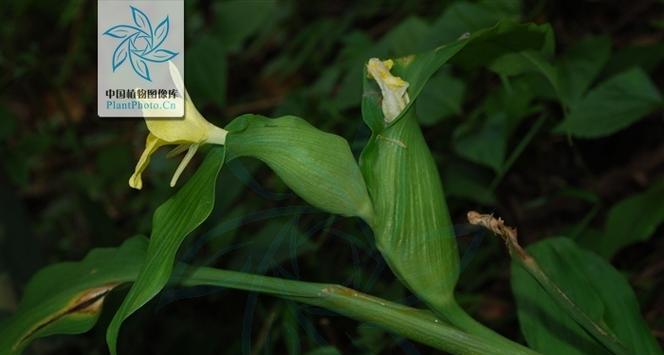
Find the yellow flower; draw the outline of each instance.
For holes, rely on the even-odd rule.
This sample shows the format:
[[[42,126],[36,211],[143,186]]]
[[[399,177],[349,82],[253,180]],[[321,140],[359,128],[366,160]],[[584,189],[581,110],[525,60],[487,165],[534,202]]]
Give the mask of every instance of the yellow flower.
[[[177,68],[173,63],[169,62],[170,73],[178,92],[183,93],[185,102],[184,113],[184,118],[159,118],[159,109],[143,108],[146,124],[149,130],[144,150],[129,181],[131,188],[142,189],[142,180],[141,175],[148,165],[152,154],[159,148],[166,145],[178,145],[166,157],[171,157],[183,152],[187,151],[171,180],[170,186],[173,187],[186,166],[193,157],[199,146],[206,143],[224,145],[227,131],[212,124],[203,118],[194,105],[185,89],[182,78]]]
[[[394,62],[391,60],[382,61],[376,58],[371,58],[367,65],[367,70],[372,78],[377,82],[381,90],[382,96],[382,108],[385,122],[390,123],[400,114],[410,101],[407,91],[409,83],[399,77],[393,76],[390,72]]]

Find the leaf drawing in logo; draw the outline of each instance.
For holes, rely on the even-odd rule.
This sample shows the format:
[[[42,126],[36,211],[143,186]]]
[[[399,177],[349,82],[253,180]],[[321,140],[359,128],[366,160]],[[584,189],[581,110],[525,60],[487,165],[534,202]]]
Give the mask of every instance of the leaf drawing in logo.
[[[173,58],[177,55],[177,54],[178,53],[163,49],[160,49],[144,55],[143,58],[146,60],[159,63],[160,62],[165,62]]]
[[[149,69],[146,62],[141,57],[134,55],[130,55],[130,60],[132,67],[137,74],[146,80],[151,81]]]
[[[128,54],[128,47],[127,43],[129,39],[122,41],[116,48],[113,53],[112,62],[113,73],[127,58]]]
[[[166,62],[176,57],[179,53],[161,47],[167,38],[170,30],[170,21],[168,15],[163,19],[154,30],[148,16],[142,11],[134,6],[130,6],[133,22],[133,24],[122,24],[113,26],[102,34],[110,37],[121,40],[113,52],[112,61],[112,68],[114,72],[128,59],[134,72],[139,76],[147,81],[151,81],[150,69],[147,62],[158,63]]]
[[[147,34],[152,34],[152,27],[149,19],[146,14],[136,7],[130,6],[132,13],[133,20],[137,27]]]
[[[130,35],[138,31],[139,31],[139,29],[133,26],[125,25],[116,25],[107,30],[104,34],[107,35],[120,39],[125,38]]]
[[[167,37],[169,32],[169,25],[170,27],[169,17],[167,16],[157,27],[154,31],[154,47],[158,49]]]

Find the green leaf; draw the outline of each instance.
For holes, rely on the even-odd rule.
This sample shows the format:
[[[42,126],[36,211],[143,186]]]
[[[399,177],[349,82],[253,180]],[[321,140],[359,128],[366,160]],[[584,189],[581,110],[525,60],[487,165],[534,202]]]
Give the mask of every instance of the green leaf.
[[[460,115],[462,111],[462,104],[466,88],[466,84],[461,80],[454,77],[447,71],[442,70],[432,76],[430,80],[425,86],[416,103],[416,110],[418,119],[421,124],[425,126],[430,126],[435,124],[442,120],[451,116]]]
[[[262,74],[268,77],[275,77],[284,78],[302,71],[306,65],[312,65],[316,68],[323,63],[316,63],[322,60],[332,53],[334,45],[348,26],[348,20],[340,20],[337,18],[324,17],[314,21],[310,26],[302,28],[289,38],[284,38],[285,42],[281,54],[262,68]],[[274,32],[269,36],[274,38]]]
[[[506,115],[503,113],[498,113],[489,116],[478,124],[471,122],[461,125],[455,130],[453,141],[455,151],[461,156],[466,158],[471,161],[491,167],[498,173],[501,169],[505,159],[507,147],[507,140],[509,132]]]
[[[186,52],[185,69],[185,73],[186,87],[191,97],[195,97],[199,106],[205,105],[208,103],[213,103],[220,108],[224,107],[226,98],[227,68],[226,51],[222,42],[215,38],[210,36],[204,36],[197,39]]]
[[[235,254],[228,264],[231,269],[241,269],[246,272],[253,272],[259,274],[264,274],[269,270],[279,265],[288,260],[296,258],[301,255],[316,250],[316,245],[299,229],[294,221],[280,219],[273,222],[269,222],[254,236],[243,239],[242,243],[247,246]],[[248,261],[252,261],[251,265],[247,265]]]
[[[588,138],[602,137],[616,132],[634,123],[651,112],[662,107],[662,99],[658,90],[645,73],[640,68],[634,68],[615,76],[600,84],[595,88],[573,108],[571,112],[555,130],[559,133],[567,133],[577,137]]]
[[[243,46],[244,42],[251,36],[255,34],[263,27],[270,22],[270,19],[278,9],[277,2],[270,0],[233,0],[231,1],[221,2],[216,4],[215,9],[216,18],[215,23],[215,30],[218,35],[228,50],[234,52],[240,50]]]
[[[518,24],[511,21],[502,21],[494,26],[471,34],[467,39],[468,45],[452,59],[453,63],[468,70],[472,70],[482,66],[487,66],[500,57],[506,54],[531,50],[545,52],[552,35],[552,29],[550,25],[546,24],[541,25],[530,23],[522,24]]]
[[[561,90],[564,94],[564,101],[569,107],[574,107],[576,102],[582,98],[609,59],[611,51],[611,38],[604,36],[598,36],[584,39],[577,43],[565,53],[559,60],[557,64],[557,68]]]
[[[439,47],[433,50],[396,59],[392,70],[393,74],[400,77],[409,82],[408,93],[410,102],[402,114],[392,121],[392,125],[403,117],[416,100],[431,76],[439,70],[441,66],[450,61],[469,69],[488,64],[499,56],[516,51],[542,47],[546,34],[550,31],[549,26],[528,24],[524,25],[507,22],[501,22],[493,27],[479,31],[467,37]],[[365,79],[362,109],[365,122],[376,133],[384,129],[382,114],[378,115],[363,111],[373,108],[381,96],[376,84],[368,79],[365,72]]]
[[[521,17],[522,9],[523,5],[521,0],[479,0],[478,4],[488,9],[496,16],[498,20],[511,19],[509,20],[519,21]]]
[[[147,247],[147,240],[143,237],[136,237],[126,240],[119,248],[101,248],[92,250],[84,259],[78,262],[67,262],[50,265],[36,273],[27,284],[23,298],[15,314],[0,329],[0,354],[19,354],[35,339],[55,334],[78,334],[86,332],[94,326],[101,311],[105,296],[113,289],[122,283],[133,281],[138,274],[144,259]]]
[[[501,20],[509,19],[516,21],[520,16],[520,6],[519,1],[502,1],[490,0],[476,3],[467,1],[461,1],[451,4],[433,24],[429,35],[425,40],[426,46],[430,48],[437,46],[443,43],[454,41],[465,33],[472,33],[494,25]]]
[[[178,192],[159,207],[154,213],[152,231],[149,245],[145,262],[137,278],[108,327],[106,338],[111,354],[116,354],[117,339],[122,322],[156,295],[166,284],[171,274],[175,260],[176,253],[184,239],[209,216],[214,205],[215,188],[219,171],[224,162],[225,148],[216,146],[211,149],[203,162],[196,172]]]
[[[558,72],[542,52],[529,50],[515,53],[509,53],[495,60],[490,67],[492,71],[504,76],[513,76],[533,72],[540,73],[544,77],[559,99],[564,103],[566,95],[560,85]]]
[[[584,250],[567,238],[551,238],[537,243],[527,248],[550,278],[584,311],[595,321],[606,325],[633,354],[661,354],[660,349],[640,314],[639,305],[630,286],[623,276],[603,259],[590,252]],[[512,268],[512,289],[517,302],[521,330],[531,348],[546,354],[610,354],[607,350],[589,335],[551,298],[530,274],[514,262]]]
[[[509,155],[501,166],[497,174],[491,184],[489,189],[493,191],[512,166],[519,158],[523,152],[539,131],[546,121],[547,117],[548,116],[542,115],[534,122],[525,134],[521,136],[519,142],[514,147]]]
[[[467,120],[455,129],[452,142],[454,150],[461,156],[475,163],[490,167],[498,174],[497,180],[504,174],[528,143],[539,128],[539,124],[534,125],[528,133],[520,138],[520,142],[516,146],[514,152],[507,157],[508,142],[513,133],[519,126],[523,119],[538,111],[539,107],[532,105],[533,95],[530,86],[520,78],[512,80],[504,78],[504,85],[500,88],[492,91],[481,106],[468,116]]]
[[[496,204],[496,197],[489,187],[491,184],[490,171],[471,164],[463,162],[454,162],[450,164],[447,164],[442,173],[442,178],[446,191],[448,197],[454,197],[480,204],[486,206],[492,206]]]
[[[226,127],[230,131],[226,143],[230,159],[243,156],[254,157],[264,162],[296,193],[311,205],[329,212],[349,216],[358,216],[369,222],[374,218],[370,199],[361,172],[346,140],[342,137],[319,130],[301,118],[293,116],[286,116],[274,119],[250,114],[238,117]]]
[[[417,51],[420,49],[422,40],[430,30],[429,25],[425,21],[418,17],[413,16],[404,20],[386,34],[377,45],[377,50],[382,51],[382,46],[389,55],[398,56],[406,55]]]
[[[664,43],[658,42],[660,43],[645,44],[629,45],[617,50],[614,55],[612,55],[605,69],[605,74],[614,74],[619,73],[634,67],[641,67],[645,71],[651,73],[659,66],[664,58]]]
[[[637,242],[647,240],[664,221],[664,181],[660,181],[645,192],[633,195],[615,204],[609,211],[605,227],[604,233],[596,236],[597,238],[590,237],[581,240],[579,244],[610,260],[615,253],[624,247]]]

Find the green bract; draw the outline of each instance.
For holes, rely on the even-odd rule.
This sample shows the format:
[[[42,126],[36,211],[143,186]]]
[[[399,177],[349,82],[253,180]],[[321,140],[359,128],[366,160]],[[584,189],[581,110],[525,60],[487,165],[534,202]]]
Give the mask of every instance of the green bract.
[[[424,53],[381,62],[375,59],[369,59],[365,73],[362,113],[364,121],[372,129],[372,135],[362,154],[360,162],[374,206],[376,217],[373,227],[378,248],[397,277],[435,312],[443,316],[457,327],[490,340],[503,351],[513,354],[530,354],[530,350],[506,339],[474,320],[457,305],[453,295],[459,272],[459,258],[453,227],[444,197],[443,189],[436,165],[418,124],[413,104],[431,76],[449,60],[460,60],[468,67],[484,64],[510,51],[541,46],[548,27],[501,23],[495,26]],[[401,107],[401,113],[394,113],[393,107]],[[486,50],[480,57],[477,46]],[[406,87],[408,92],[396,91]],[[386,100],[397,102],[385,105]]]
[[[382,103],[389,94],[385,85],[379,85],[372,82],[365,82],[365,93],[363,103],[364,118],[367,123],[384,122],[372,126],[373,135],[362,153],[361,164],[376,211],[376,221],[373,227],[378,248],[398,278],[424,301],[436,309],[442,309],[452,298],[458,275],[459,264],[455,236],[447,208],[437,168],[415,117],[414,110],[408,109],[395,124],[391,124],[391,120],[376,119],[378,117],[392,115]],[[372,77],[380,84],[384,76],[393,81],[402,80],[388,73],[377,76],[370,66],[377,61],[372,58],[368,65]]]
[[[321,131],[302,119],[294,116],[286,116],[274,119],[256,115],[244,115],[237,118],[226,127],[229,131],[226,143],[230,159],[245,156],[256,158],[266,163],[293,191],[310,204],[326,211],[337,214],[359,217],[372,224],[373,208],[361,172],[346,140],[339,136]]]
[[[454,233],[437,168],[417,121],[413,104],[431,76],[443,65],[451,60],[459,60],[465,65],[470,67],[482,64],[511,51],[542,46],[548,26],[521,25],[505,22],[430,51],[392,60],[386,60],[383,70],[375,69],[381,62],[370,58],[365,75],[362,113],[365,123],[372,129],[372,137],[362,153],[360,163],[376,210],[376,221],[374,228],[378,247],[393,270],[402,282],[433,308],[442,312],[453,299],[453,291],[458,278],[458,254]],[[400,114],[386,111],[385,100],[398,95],[388,91],[408,87]],[[480,56],[477,48],[482,48],[487,52]],[[385,74],[385,69],[393,71]]]
[[[454,287],[457,281],[459,268],[457,247],[453,228],[444,198],[442,187],[436,166],[418,125],[414,114],[407,114],[400,121],[379,133],[375,133],[370,143],[364,150],[361,162],[373,200],[376,212],[376,221],[374,228],[377,245],[388,263],[400,280],[426,302],[435,308],[442,308],[453,296]]]

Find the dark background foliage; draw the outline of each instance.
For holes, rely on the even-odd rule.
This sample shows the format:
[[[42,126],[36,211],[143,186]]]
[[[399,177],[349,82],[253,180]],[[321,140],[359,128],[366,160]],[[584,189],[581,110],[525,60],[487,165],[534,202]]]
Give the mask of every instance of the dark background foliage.
[[[646,230],[619,243],[610,261],[627,277],[639,298],[643,315],[661,342],[664,333],[662,283],[664,241],[658,219],[638,220],[662,204],[662,199],[641,199],[616,212],[612,207],[627,198],[650,191],[664,174],[664,122],[659,110],[593,140],[554,132],[565,113],[538,72],[518,82],[489,71],[470,72],[454,67],[443,69],[428,86],[418,107],[427,139],[437,159],[460,240],[463,268],[459,288],[459,301],[479,319],[513,339],[521,339],[509,284],[509,260],[501,243],[464,225],[467,209],[495,212],[517,227],[524,244],[556,235],[566,235],[598,253],[608,225],[630,233],[637,227]],[[587,38],[609,40],[610,54],[597,62],[593,86],[631,67],[640,67],[661,87],[663,53],[661,1],[457,1],[338,1],[334,2],[186,0],[186,82],[195,103],[208,119],[221,127],[242,112],[273,116],[297,114],[320,128],[345,136],[357,154],[369,135],[359,116],[362,64],[370,56],[392,57],[429,49],[506,18],[552,24],[555,34],[555,60]],[[0,19],[0,318],[11,313],[30,275],[49,263],[82,258],[92,247],[115,246],[134,234],[149,234],[152,211],[173,192],[167,185],[176,163],[157,153],[144,179],[146,187],[138,193],[126,184],[142,148],[146,129],[138,120],[108,120],[96,118],[96,2],[79,0],[53,1],[5,1]],[[186,244],[178,258],[193,263],[314,281],[339,283],[416,306],[417,301],[396,282],[372,244],[371,232],[358,221],[330,216],[303,205],[263,164],[241,159],[224,167],[218,184],[218,201],[212,216]],[[333,347],[343,353],[433,353],[430,349],[324,311],[268,297],[227,290],[169,288],[124,325],[119,349],[125,354],[249,354],[286,353],[335,354]],[[88,335],[37,340],[30,354],[105,354],[104,329],[124,291],[114,292],[98,326]],[[493,106],[508,113],[496,122]],[[601,51],[591,45],[583,53]],[[180,181],[191,174],[195,161]]]

